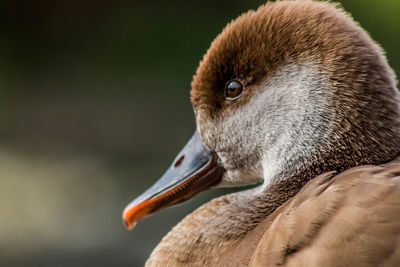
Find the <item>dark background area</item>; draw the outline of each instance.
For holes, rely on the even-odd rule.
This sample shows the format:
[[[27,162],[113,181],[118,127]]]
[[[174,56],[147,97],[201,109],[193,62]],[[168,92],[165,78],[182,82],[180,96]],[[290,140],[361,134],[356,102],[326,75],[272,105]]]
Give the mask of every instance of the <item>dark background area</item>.
[[[249,9],[255,9],[265,1],[178,1],[46,1],[0,1],[0,251],[0,266],[141,266],[161,238],[182,218],[204,202],[227,191],[218,189],[202,193],[190,202],[164,211],[140,222],[133,231],[127,231],[122,224],[121,215],[123,208],[161,175],[194,131],[195,125],[189,98],[190,83],[199,61],[211,42],[228,22]],[[385,50],[391,65],[399,75],[400,68],[400,0],[350,0],[342,4]]]

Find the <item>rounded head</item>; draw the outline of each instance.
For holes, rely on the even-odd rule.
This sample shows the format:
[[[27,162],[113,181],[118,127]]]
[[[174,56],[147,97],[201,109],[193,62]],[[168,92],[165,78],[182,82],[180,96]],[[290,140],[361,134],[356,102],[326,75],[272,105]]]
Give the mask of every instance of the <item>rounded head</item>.
[[[305,171],[312,175],[332,170],[343,170],[355,165],[385,162],[395,157],[400,151],[400,117],[399,100],[394,73],[388,65],[382,51],[348,14],[335,4],[306,0],[269,2],[254,11],[249,11],[227,25],[220,35],[214,40],[199,66],[192,82],[191,100],[195,111],[198,130],[205,145],[216,152],[222,165],[226,170],[220,185],[231,186],[254,183],[264,179],[266,184],[284,179]],[[233,80],[243,85],[243,92],[233,99],[226,98],[226,83]]]
[[[251,184],[264,180],[266,186],[273,184],[282,201],[296,193],[308,180],[321,173],[334,170],[341,171],[362,164],[379,164],[393,159],[400,151],[400,117],[399,98],[394,75],[387,63],[382,51],[360,27],[343,11],[333,4],[308,0],[270,2],[253,11],[247,12],[229,24],[211,45],[199,67],[192,83],[191,98],[196,116],[197,130],[171,166],[156,183],[131,203],[123,212],[123,219],[131,229],[136,221],[164,208],[177,204],[212,186],[235,186]]]

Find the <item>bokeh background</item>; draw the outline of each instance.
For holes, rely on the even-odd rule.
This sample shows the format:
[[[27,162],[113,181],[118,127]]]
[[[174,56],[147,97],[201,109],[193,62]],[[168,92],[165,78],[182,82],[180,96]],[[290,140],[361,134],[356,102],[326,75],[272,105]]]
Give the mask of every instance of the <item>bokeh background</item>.
[[[175,0],[129,1],[56,1],[44,0],[30,1],[0,0],[0,266],[142,266],[152,249],[174,224],[202,203],[226,191],[214,190],[200,194],[190,202],[164,211],[139,223],[133,231],[126,231],[121,220],[121,213],[126,204],[152,184],[170,164],[176,154],[190,137],[195,127],[189,98],[190,82],[199,61],[213,39],[221,30],[225,24],[246,10],[257,8],[264,0],[196,1]],[[400,74],[400,0],[348,0],[342,4],[386,50],[391,66]]]

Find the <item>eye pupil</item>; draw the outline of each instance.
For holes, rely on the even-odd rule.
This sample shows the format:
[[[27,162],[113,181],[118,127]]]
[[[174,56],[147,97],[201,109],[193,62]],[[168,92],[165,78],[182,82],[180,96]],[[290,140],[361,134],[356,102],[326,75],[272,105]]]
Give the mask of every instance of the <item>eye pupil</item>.
[[[242,92],[243,92],[244,86],[239,81],[235,80],[232,80],[228,81],[225,87],[225,98],[229,100],[234,100],[241,96]]]

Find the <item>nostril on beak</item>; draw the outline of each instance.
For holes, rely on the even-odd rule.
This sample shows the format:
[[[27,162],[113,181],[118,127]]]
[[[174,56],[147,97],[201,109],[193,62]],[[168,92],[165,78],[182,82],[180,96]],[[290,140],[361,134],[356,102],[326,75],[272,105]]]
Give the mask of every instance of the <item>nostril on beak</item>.
[[[185,155],[183,155],[174,163],[174,167],[176,167],[180,166],[183,161],[185,157]]]

